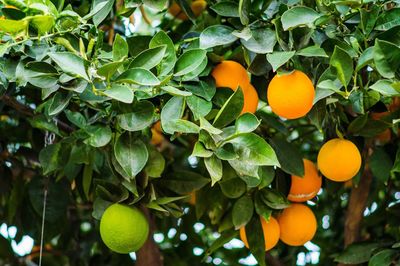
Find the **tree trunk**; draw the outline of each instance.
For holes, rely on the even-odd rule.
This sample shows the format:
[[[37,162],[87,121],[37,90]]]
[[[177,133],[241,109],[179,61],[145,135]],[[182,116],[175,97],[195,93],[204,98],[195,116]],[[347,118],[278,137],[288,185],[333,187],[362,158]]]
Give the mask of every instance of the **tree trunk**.
[[[346,214],[344,229],[344,247],[347,247],[351,244],[356,242],[360,240],[361,226],[364,210],[365,210],[372,181],[372,174],[367,161],[358,186],[353,186]],[[363,158],[369,158],[371,152],[370,145],[366,145],[366,146],[363,152]],[[338,266],[349,266],[349,264],[338,264]]]
[[[162,266],[164,265],[163,260],[163,258],[158,246],[154,241],[153,238],[153,234],[156,228],[154,220],[154,217],[152,216],[147,208],[143,207],[141,209],[147,218],[149,222],[150,229],[148,238],[145,243],[140,250],[136,253],[137,257],[136,264],[138,266]]]

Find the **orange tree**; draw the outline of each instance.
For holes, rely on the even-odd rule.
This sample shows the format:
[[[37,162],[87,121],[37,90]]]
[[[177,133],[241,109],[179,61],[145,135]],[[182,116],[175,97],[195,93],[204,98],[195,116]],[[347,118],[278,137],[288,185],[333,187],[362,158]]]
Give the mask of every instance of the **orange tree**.
[[[345,264],[395,265],[399,262],[400,232],[400,182],[399,121],[400,11],[398,1],[351,1],[181,0],[174,2],[164,0],[1,0],[0,29],[0,222],[17,228],[16,237],[0,237],[0,263],[7,265],[32,265],[42,259],[44,265],[240,265],[251,252],[260,265],[290,265],[311,263],[323,265]],[[24,256],[17,255],[10,245],[27,234],[33,238],[35,246],[31,253]]]

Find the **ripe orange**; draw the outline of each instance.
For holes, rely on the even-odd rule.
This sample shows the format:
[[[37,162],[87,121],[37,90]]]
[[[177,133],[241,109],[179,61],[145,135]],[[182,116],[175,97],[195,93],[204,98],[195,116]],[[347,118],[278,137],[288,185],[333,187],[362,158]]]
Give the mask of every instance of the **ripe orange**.
[[[298,70],[296,70],[291,73],[286,75],[275,75],[269,84],[267,94],[268,103],[274,113],[284,118],[291,119],[299,118],[304,116],[312,109],[315,90],[312,82],[306,74]]]
[[[255,113],[257,109],[259,98],[256,89],[252,86],[253,85],[249,83],[245,85],[244,85],[242,89],[243,90],[244,98],[244,103],[242,111],[242,114],[247,112],[251,113]]]
[[[220,63],[213,69],[211,74],[215,80],[216,84],[216,87],[226,87],[231,89],[235,91],[238,86],[244,87],[246,85],[250,83],[250,79],[246,70],[242,65],[234,61],[229,60],[225,60]]]
[[[159,121],[155,123],[151,129],[152,134],[151,143],[156,146],[160,145],[163,142],[164,138],[163,134],[162,133],[161,125],[160,121]]]
[[[274,217],[271,216],[268,222],[264,218],[260,217],[263,232],[265,245],[265,251],[267,251],[273,248],[278,243],[280,234],[280,229],[279,225],[277,221]],[[244,243],[247,248],[249,248],[245,230],[245,227],[241,227],[243,228],[240,228],[240,237],[241,239]]]
[[[211,74],[214,78],[216,83],[216,87],[226,87],[232,89],[234,92],[240,86],[243,92],[244,96],[244,105],[242,111],[242,113],[248,112],[253,113],[257,110],[258,102],[259,98],[256,89],[252,85],[249,78],[248,74],[245,68],[240,64],[234,61],[226,60],[223,61],[214,68]]]
[[[278,222],[280,227],[280,239],[286,244],[292,246],[301,246],[312,239],[316,232],[317,226],[317,222],[314,214],[310,208],[305,205],[297,203],[294,203],[284,210],[278,218]]]
[[[190,195],[189,200],[188,199],[189,204],[194,205],[192,206],[196,205],[196,192],[194,191],[189,194]]]
[[[304,158],[304,176],[302,177],[297,176],[293,175],[291,177],[291,185],[288,197],[289,200],[295,202],[304,202],[316,196],[321,187],[322,183],[322,179],[318,173],[318,171],[314,163]]]
[[[169,8],[168,10],[170,14],[179,19],[184,20],[188,20],[188,17],[178,4],[175,2],[173,2]],[[191,3],[191,7],[193,14],[197,17],[205,10],[207,6],[207,2],[204,0],[196,0]]]
[[[357,174],[361,166],[361,155],[358,149],[355,144],[348,140],[337,138],[330,140],[323,145],[319,152],[317,160],[319,170],[321,171],[324,176],[331,180],[339,182],[347,181],[353,177]]]

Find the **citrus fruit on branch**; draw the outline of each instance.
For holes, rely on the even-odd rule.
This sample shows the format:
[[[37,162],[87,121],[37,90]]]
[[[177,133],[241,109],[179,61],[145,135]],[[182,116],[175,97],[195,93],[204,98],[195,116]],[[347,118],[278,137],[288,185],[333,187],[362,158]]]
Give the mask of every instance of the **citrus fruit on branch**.
[[[118,253],[125,254],[136,251],[141,248],[147,239],[149,232],[149,225],[143,213],[136,208],[134,208],[120,204],[113,204],[106,209],[100,221],[100,235],[105,245],[110,249]]]
[[[273,77],[268,86],[267,95],[268,102],[273,112],[279,116],[288,119],[295,119],[303,117],[312,109],[315,92],[314,87],[312,82],[306,74],[298,70],[295,70],[289,74],[278,75],[278,74]]]
[[[317,160],[319,169],[324,176],[333,181],[342,182],[346,181],[352,178],[357,174],[360,169],[362,160],[361,155],[356,145],[352,142],[348,140],[336,138],[325,143],[319,151]]]
[[[279,224],[275,218],[271,216],[269,220],[270,221],[265,220],[264,218],[260,217],[263,233],[265,245],[265,251],[267,251],[275,247],[279,240],[280,232]],[[243,228],[240,228],[240,237],[241,239],[244,243],[247,248],[249,248],[249,246],[246,235],[245,227],[241,227]]]
[[[289,200],[295,202],[304,202],[311,199],[315,197],[320,189],[322,184],[322,178],[319,176],[317,168],[314,163],[306,159],[303,160],[304,166],[304,176],[302,177],[297,176],[293,175],[291,177],[291,185],[288,197]]]
[[[301,246],[312,239],[316,233],[317,227],[317,222],[314,214],[310,208],[305,205],[298,203],[292,203],[288,208],[284,209],[280,216],[278,216],[278,221],[280,228],[280,239],[286,244],[292,246]]]

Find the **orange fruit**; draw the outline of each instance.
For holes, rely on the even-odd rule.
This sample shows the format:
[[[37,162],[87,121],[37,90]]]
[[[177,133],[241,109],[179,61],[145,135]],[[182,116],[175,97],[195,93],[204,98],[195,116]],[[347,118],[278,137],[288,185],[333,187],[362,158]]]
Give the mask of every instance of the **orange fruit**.
[[[194,205],[192,206],[196,205],[196,192],[194,191],[189,194],[190,196],[189,201],[188,199],[189,204]]]
[[[320,189],[322,184],[322,179],[318,173],[317,167],[314,164],[314,163],[304,158],[304,176],[302,177],[297,176],[293,175],[291,177],[291,185],[288,197],[289,200],[295,202],[304,202],[315,197]]]
[[[286,119],[296,119],[304,116],[312,109],[315,90],[312,82],[306,74],[298,70],[296,70],[291,73],[284,75],[275,75],[269,84],[267,92],[267,97],[269,105],[274,113]]]
[[[189,19],[185,12],[184,12],[178,4],[174,1],[169,8],[168,11],[171,15],[179,19],[183,20],[187,20]],[[191,3],[191,7],[193,14],[197,17],[205,10],[207,6],[207,2],[204,0],[196,0]]]
[[[265,251],[267,251],[275,247],[279,240],[280,233],[280,229],[279,225],[277,221],[274,217],[271,216],[269,220],[270,221],[268,221],[261,217],[260,218],[263,232],[265,245]],[[243,228],[240,228],[240,237],[241,239],[244,243],[247,248],[249,248],[245,230],[245,227],[241,227]]]
[[[242,89],[243,90],[244,98],[244,103],[242,111],[242,114],[247,112],[251,113],[255,113],[257,109],[259,98],[256,89],[252,86],[253,85],[249,83],[245,85],[244,85]]]
[[[160,145],[163,142],[164,138],[163,134],[162,133],[161,125],[160,121],[159,121],[155,123],[151,129],[152,134],[151,143],[156,146]]]
[[[314,214],[310,208],[305,205],[298,203],[294,203],[284,210],[278,218],[278,222],[280,227],[280,239],[286,244],[292,246],[301,246],[312,239],[316,233],[317,227],[317,221]]]
[[[256,89],[252,85],[249,78],[248,74],[245,68],[240,64],[234,61],[224,60],[216,66],[213,70],[211,74],[215,80],[216,87],[226,87],[232,89],[234,92],[240,86],[243,92],[244,96],[244,103],[242,113],[248,112],[252,113],[256,112],[259,98]]]
[[[358,149],[355,144],[348,140],[336,138],[325,143],[321,148],[318,154],[317,162],[319,170],[321,171],[324,176],[333,181],[341,182],[349,180],[357,174],[361,166],[361,155]]]
[[[216,87],[226,87],[231,89],[235,91],[239,85],[243,88],[243,87],[250,83],[250,79],[246,70],[242,65],[234,61],[229,60],[225,60],[220,63],[212,70],[211,74],[215,80]]]
[[[386,129],[386,130],[376,136],[375,139],[376,140],[378,144],[384,144],[390,141],[391,139],[391,134],[390,129]],[[381,120],[381,118],[382,118],[389,115],[389,112],[382,112],[378,113],[372,112],[370,115],[372,119],[377,120]]]

